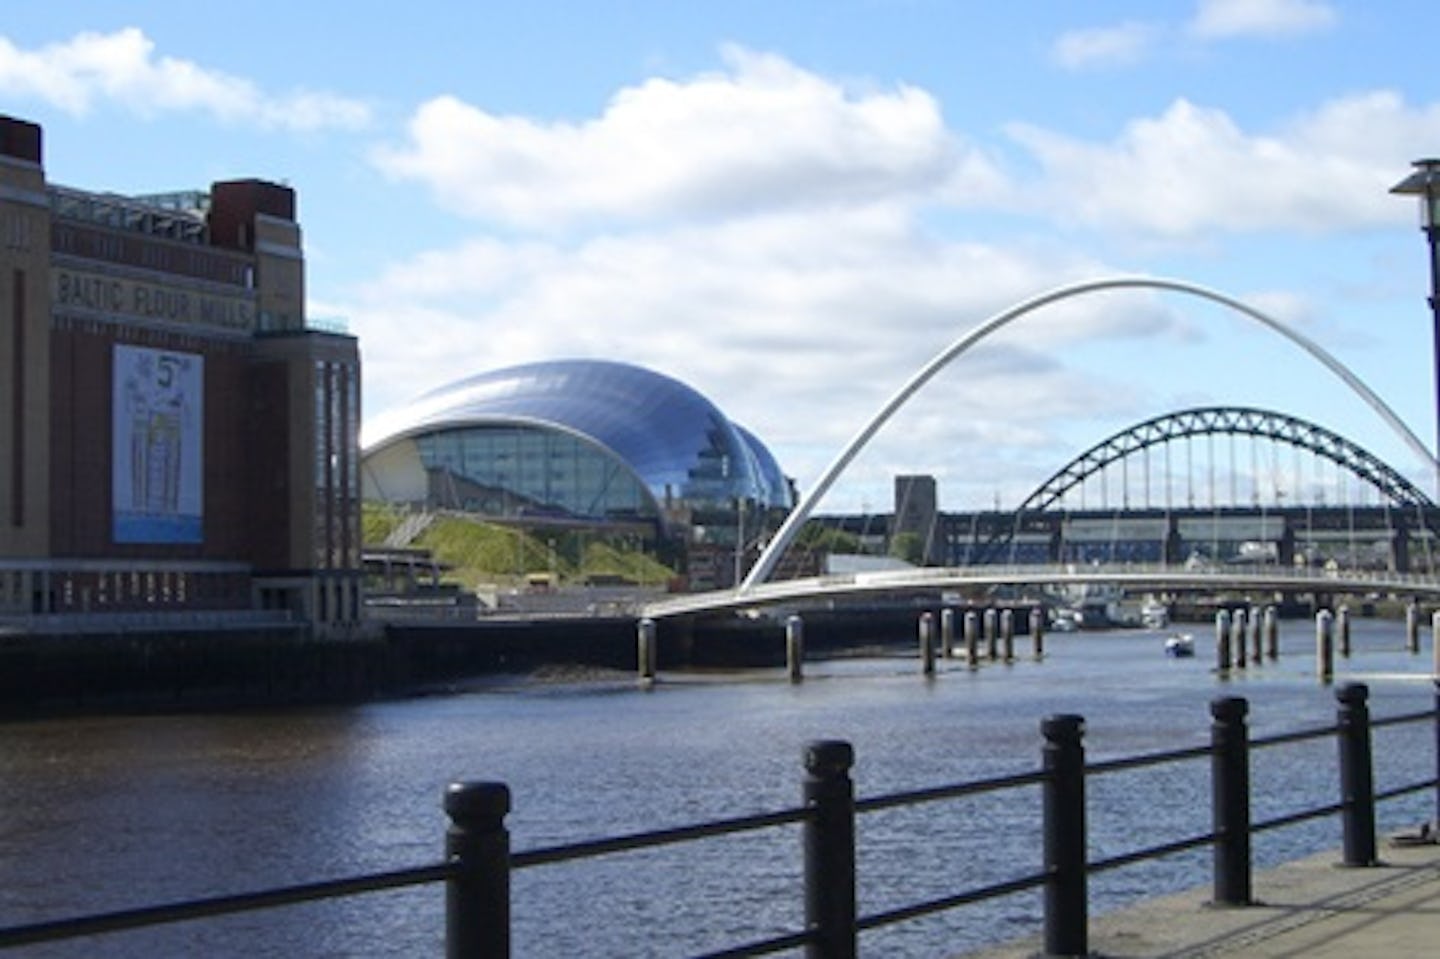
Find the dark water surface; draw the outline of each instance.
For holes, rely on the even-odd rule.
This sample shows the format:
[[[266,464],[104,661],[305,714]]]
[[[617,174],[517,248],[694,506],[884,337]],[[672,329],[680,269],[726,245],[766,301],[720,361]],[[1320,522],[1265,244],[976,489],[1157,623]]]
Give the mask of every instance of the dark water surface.
[[[1019,662],[971,671],[949,660],[926,682],[913,655],[808,664],[806,682],[792,687],[778,671],[667,676],[646,692],[622,676],[573,681],[495,680],[456,695],[355,707],[224,715],[83,718],[0,725],[0,925],[438,862],[446,823],[440,804],[445,784],[458,779],[502,780],[512,788],[511,834],[515,850],[796,806],[800,800],[801,751],[814,738],[844,738],[856,745],[856,794],[863,797],[1039,767],[1041,718],[1058,712],[1084,715],[1089,759],[1208,743],[1209,701],[1223,694],[1248,698],[1253,735],[1326,725],[1335,718],[1334,691],[1314,681],[1313,625],[1295,621],[1282,627],[1282,659],[1224,680],[1213,674],[1207,629],[1197,626],[1197,658],[1167,660],[1158,634],[1137,631],[1051,635],[1044,663],[1031,662],[1028,639],[1018,643]],[[515,956],[673,957],[701,953],[800,928],[803,914],[798,826],[514,874]],[[1040,861],[1039,792],[1033,788],[864,816],[859,820],[859,896],[862,915],[1035,871]],[[443,890],[436,886],[18,950],[17,956],[442,956]],[[1202,761],[1093,778],[1088,787],[1092,858],[1209,831],[1209,767]],[[943,957],[1038,929],[1039,895],[1023,894],[861,936],[863,955]],[[1337,679],[1367,681],[1376,717],[1428,709],[1434,704],[1429,654],[1407,655],[1400,625],[1360,620],[1354,626],[1355,654],[1339,662]],[[1258,751],[1252,758],[1256,819],[1336,800],[1333,741]],[[1209,851],[1203,850],[1092,877],[1092,913],[1156,893],[1209,883]],[[1421,724],[1376,731],[1376,780],[1382,789],[1435,774],[1435,732]],[[1328,819],[1259,836],[1254,851],[1261,866],[1340,845],[1339,821]],[[1380,811],[1381,831],[1410,827],[1434,815],[1433,795],[1387,803]]]

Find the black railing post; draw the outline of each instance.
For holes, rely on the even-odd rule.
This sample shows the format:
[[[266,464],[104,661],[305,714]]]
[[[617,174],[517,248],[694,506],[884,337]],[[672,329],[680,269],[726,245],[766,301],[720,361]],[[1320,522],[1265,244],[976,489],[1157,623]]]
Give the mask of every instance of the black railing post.
[[[814,741],[806,747],[804,759],[807,774],[803,786],[804,805],[813,812],[804,827],[805,906],[807,927],[814,936],[806,949],[806,959],[855,959],[857,952],[855,852],[855,809],[853,783],[849,774],[855,758],[852,745],[843,741]]]
[[[1337,689],[1339,754],[1341,785],[1344,866],[1371,866],[1377,863],[1374,789],[1367,686],[1362,683],[1347,683]]]
[[[1051,956],[1084,956],[1088,951],[1087,877],[1085,785],[1084,719],[1077,715],[1055,715],[1045,719],[1041,726],[1045,742],[1042,749],[1043,769],[1046,775],[1044,786],[1044,869],[1046,876],[1044,891],[1044,930],[1045,954]]]
[[[446,959],[508,959],[510,952],[510,858],[509,835],[503,819],[510,810],[511,798],[507,785],[493,782],[452,783],[445,792],[444,807],[451,821],[446,837],[446,856],[456,869],[446,886]]]
[[[1217,905],[1242,906],[1252,903],[1251,819],[1248,733],[1246,719],[1249,703],[1240,697],[1223,697],[1213,700],[1210,707],[1213,720],[1211,728],[1212,759],[1212,824],[1216,838],[1213,848],[1213,879],[1214,901]]]

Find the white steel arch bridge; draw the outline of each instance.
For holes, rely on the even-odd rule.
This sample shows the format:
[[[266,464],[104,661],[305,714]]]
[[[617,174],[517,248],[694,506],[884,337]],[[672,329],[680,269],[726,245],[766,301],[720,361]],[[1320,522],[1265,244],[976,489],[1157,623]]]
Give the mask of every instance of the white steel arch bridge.
[[[1071,298],[1110,290],[1146,289],[1181,293],[1218,303],[1280,334],[1327,368],[1370,407],[1411,450],[1432,469],[1440,464],[1391,408],[1336,357],[1284,323],[1239,300],[1201,286],[1174,279],[1143,277],[1114,277],[1078,283],[1051,290],[994,315],[961,336],[914,374],[851,439],[786,519],[737,588],[680,596],[647,605],[642,614],[650,619],[710,612],[907,591],[959,590],[969,592],[1002,586],[1100,584],[1169,591],[1222,590],[1342,593],[1393,593],[1414,596],[1440,596],[1440,578],[1408,574],[1270,567],[1195,569],[1174,565],[974,567],[921,568],[768,582],[780,559],[830,488],[889,419],[941,370],[997,330],[1045,306]]]
[[[1328,570],[1300,567],[1264,566],[1197,569],[1172,564],[1049,564],[1012,566],[931,567],[818,576],[762,583],[746,588],[674,596],[643,607],[644,618],[657,619],[777,606],[788,608],[821,605],[839,599],[887,596],[908,592],[957,593],[973,598],[999,587],[1060,587],[1086,585],[1105,585],[1145,591],[1262,594],[1270,593],[1349,594],[1385,594],[1428,600],[1440,599],[1440,579],[1429,575],[1353,570]]]

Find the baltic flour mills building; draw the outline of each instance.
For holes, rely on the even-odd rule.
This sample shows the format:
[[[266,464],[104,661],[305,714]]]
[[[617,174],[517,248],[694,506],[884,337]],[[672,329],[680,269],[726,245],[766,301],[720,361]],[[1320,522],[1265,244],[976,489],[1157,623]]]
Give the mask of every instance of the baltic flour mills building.
[[[0,567],[0,620],[41,629],[47,621],[163,614],[236,613],[313,623],[325,631],[360,617],[359,425],[360,366],[354,337],[307,327],[304,308],[304,260],[293,189],[263,180],[217,181],[206,191],[132,197],[73,189],[46,181],[40,126],[0,115]]]

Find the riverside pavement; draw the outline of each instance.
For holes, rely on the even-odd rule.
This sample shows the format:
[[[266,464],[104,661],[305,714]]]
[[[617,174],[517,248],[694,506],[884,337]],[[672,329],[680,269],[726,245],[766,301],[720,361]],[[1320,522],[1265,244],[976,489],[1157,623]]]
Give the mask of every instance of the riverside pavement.
[[[1440,845],[1411,835],[1397,835],[1379,846],[1379,866],[1343,867],[1338,850],[1256,873],[1251,884],[1255,905],[1220,908],[1209,904],[1211,889],[1206,887],[1144,902],[1108,915],[1091,916],[1088,936],[1089,956],[1107,959],[1198,959],[1204,957],[1287,959],[1400,959],[1440,956]],[[1043,954],[1043,937],[1035,937],[965,955],[963,959],[1030,959]]]

